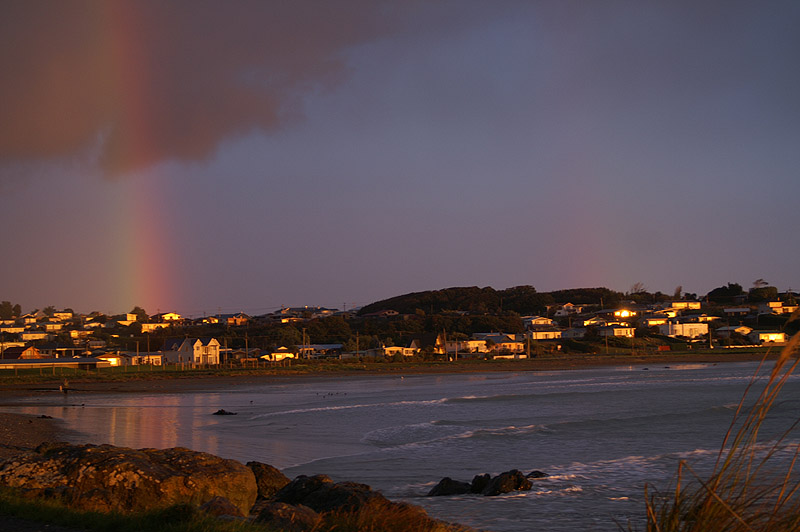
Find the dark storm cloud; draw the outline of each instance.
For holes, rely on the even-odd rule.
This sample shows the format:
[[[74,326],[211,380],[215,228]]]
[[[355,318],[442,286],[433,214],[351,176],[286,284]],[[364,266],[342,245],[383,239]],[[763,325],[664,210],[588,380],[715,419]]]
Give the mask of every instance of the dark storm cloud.
[[[261,2],[171,1],[121,1],[99,0],[45,2],[9,0],[0,5],[0,118],[0,164],[66,157],[101,143],[101,161],[107,173],[113,175],[146,167],[167,159],[195,160],[209,157],[224,137],[275,128],[298,112],[297,100],[305,92],[328,86],[344,74],[343,49],[391,30],[403,17],[380,2],[355,0],[344,2],[283,1]],[[410,2],[402,7],[404,13],[414,8]]]

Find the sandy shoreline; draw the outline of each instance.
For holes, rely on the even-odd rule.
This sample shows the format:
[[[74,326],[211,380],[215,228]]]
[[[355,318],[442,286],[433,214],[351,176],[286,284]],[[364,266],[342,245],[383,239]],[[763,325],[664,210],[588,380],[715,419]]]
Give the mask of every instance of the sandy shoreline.
[[[662,365],[696,363],[712,364],[734,362],[761,361],[763,354],[726,352],[722,354],[689,354],[683,355],[665,354],[641,356],[601,356],[505,361],[501,364],[488,364],[477,361],[467,361],[433,367],[407,367],[389,364],[362,369],[304,374],[284,374],[217,376],[205,376],[197,378],[159,379],[148,379],[125,381],[70,381],[70,387],[75,390],[76,396],[83,393],[188,393],[295,380],[349,378],[361,376],[372,377],[423,374],[441,374],[569,370],[617,366]],[[58,384],[51,383],[4,384],[0,390],[0,461],[18,453],[32,450],[42,442],[48,441],[69,440],[70,432],[62,424],[61,420],[12,413],[2,412],[3,406],[14,406],[20,404],[17,399],[25,397],[52,395],[58,393]]]

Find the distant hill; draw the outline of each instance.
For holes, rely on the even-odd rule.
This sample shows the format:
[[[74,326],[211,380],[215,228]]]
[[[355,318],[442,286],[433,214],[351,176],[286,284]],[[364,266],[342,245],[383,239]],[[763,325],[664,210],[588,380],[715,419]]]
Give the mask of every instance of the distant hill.
[[[437,314],[449,311],[456,311],[480,313],[499,313],[505,311],[512,311],[522,314],[544,314],[548,306],[570,302],[583,305],[592,304],[609,306],[617,303],[624,295],[606,288],[582,288],[539,293],[532,286],[524,285],[497,291],[491,287],[454,287],[438,290],[411,293],[393,297],[364,306],[359,312],[359,316],[385,310],[394,310],[401,314],[413,314],[419,310],[427,314]]]

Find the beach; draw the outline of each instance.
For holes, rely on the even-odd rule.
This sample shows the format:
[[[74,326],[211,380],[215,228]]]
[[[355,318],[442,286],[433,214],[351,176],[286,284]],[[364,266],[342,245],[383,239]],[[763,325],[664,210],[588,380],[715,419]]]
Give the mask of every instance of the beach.
[[[706,364],[760,361],[764,354],[726,351],[722,353],[664,353],[645,355],[599,355],[544,358],[487,363],[479,360],[461,360],[456,363],[425,367],[400,364],[371,364],[351,369],[345,367],[339,371],[324,371],[299,374],[293,372],[246,375],[224,376],[205,375],[192,378],[161,378],[157,373],[150,379],[147,373],[138,374],[135,380],[113,381],[70,379],[70,388],[82,394],[190,393],[199,391],[222,390],[286,380],[386,375],[402,375],[553,371],[583,369],[633,365]],[[0,386],[0,459],[5,459],[17,453],[31,450],[43,442],[69,438],[70,434],[60,420],[3,412],[3,407],[18,404],[17,398],[34,396],[52,396],[59,388],[59,384],[52,382],[38,383],[6,383]]]
[[[32,451],[41,443],[51,441],[57,441],[64,438],[67,434],[66,430],[62,428],[60,422],[54,419],[28,415],[0,412],[0,460],[4,460],[22,452]]]
[[[758,356],[738,353],[733,356],[594,357],[581,360],[510,361],[506,364],[441,364],[434,372],[384,363],[381,371],[357,370],[299,375],[247,375],[109,382],[70,380],[68,394],[60,393],[56,382],[5,386],[0,394],[0,409],[54,417],[2,416],[12,422],[1,443],[6,454],[33,448],[46,439],[113,444],[133,448],[182,446],[242,461],[256,460],[276,466],[289,477],[322,473],[371,485],[393,499],[421,505],[437,517],[489,530],[511,532],[546,521],[548,530],[609,530],[614,519],[639,517],[643,482],[667,483],[676,453],[702,458],[715,448],[729,421],[730,405],[735,403],[757,364]],[[526,495],[489,499],[427,498],[422,495],[444,475],[464,480],[485,472],[496,474],[512,468],[544,470],[552,476]],[[236,412],[237,416],[211,416],[218,409]]]

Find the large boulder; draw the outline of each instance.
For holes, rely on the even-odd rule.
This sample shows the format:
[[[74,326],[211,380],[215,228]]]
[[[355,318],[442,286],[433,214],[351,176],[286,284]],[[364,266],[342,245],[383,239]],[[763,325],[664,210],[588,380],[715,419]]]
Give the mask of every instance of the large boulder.
[[[272,498],[276,493],[290,482],[290,479],[273,466],[255,461],[251,461],[246,464],[253,472],[255,476],[258,492],[258,497],[268,499]]]
[[[274,501],[297,505],[302,504],[320,513],[334,511],[357,511],[367,506],[382,503],[389,503],[388,499],[378,492],[372,490],[368,485],[351,482],[334,483],[327,475],[318,475],[311,477],[301,475],[288,484],[275,495]]]
[[[532,486],[532,482],[526,478],[524,474],[518,470],[514,469],[503,473],[491,479],[484,489],[482,493],[487,496],[493,496],[516,491],[525,491],[530,490]]]
[[[491,480],[491,476],[488,472],[484,474],[475,475],[471,483],[470,489],[471,493],[475,493],[477,494],[482,493]]]
[[[319,524],[322,519],[318,513],[308,507],[301,505],[296,506],[284,503],[276,502],[264,504],[256,518],[256,522],[267,524],[272,529],[287,532],[303,532],[311,530]]]
[[[255,501],[257,491],[255,478],[251,470],[239,462],[184,448],[156,449],[134,449],[104,445],[73,445],[65,443],[42,444],[34,453],[19,455],[0,464],[0,485],[20,488],[33,495],[58,497],[75,508],[105,512],[113,511],[128,512],[159,508],[180,504],[201,505],[217,497],[223,497],[236,506],[243,515],[247,515]]]
[[[449,477],[444,477],[441,481],[428,492],[427,496],[443,496],[456,495],[470,493],[472,485],[470,483],[454,480]]]

